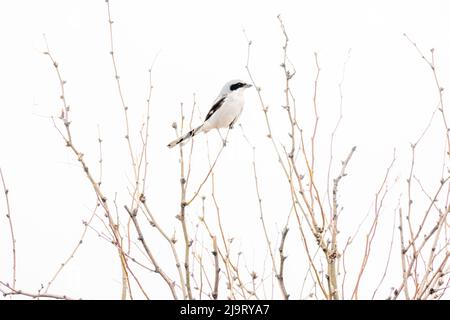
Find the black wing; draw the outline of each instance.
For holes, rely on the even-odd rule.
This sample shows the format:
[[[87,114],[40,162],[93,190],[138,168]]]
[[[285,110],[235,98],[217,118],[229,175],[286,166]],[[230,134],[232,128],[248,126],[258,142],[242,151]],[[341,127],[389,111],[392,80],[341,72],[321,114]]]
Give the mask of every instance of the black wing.
[[[225,97],[223,97],[215,103],[209,111],[207,115],[206,116],[205,121],[206,121],[222,106],[225,100]]]

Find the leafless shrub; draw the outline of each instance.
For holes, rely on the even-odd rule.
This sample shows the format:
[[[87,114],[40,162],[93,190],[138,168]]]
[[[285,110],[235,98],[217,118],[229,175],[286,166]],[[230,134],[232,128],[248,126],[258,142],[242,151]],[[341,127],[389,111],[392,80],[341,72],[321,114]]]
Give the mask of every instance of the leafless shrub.
[[[236,245],[232,230],[226,230],[222,218],[222,209],[215,187],[221,182],[215,174],[215,168],[226,148],[225,144],[212,156],[206,139],[209,167],[196,173],[202,177],[198,183],[193,183],[195,140],[187,147],[179,146],[179,196],[179,211],[173,218],[173,232],[161,223],[160,213],[154,212],[146,189],[149,179],[149,121],[151,116],[152,84],[152,66],[149,70],[148,98],[143,109],[144,119],[136,131],[129,114],[137,109],[128,106],[116,57],[114,31],[110,2],[106,1],[109,45],[113,74],[123,114],[123,133],[129,156],[129,170],[132,174],[132,186],[122,186],[129,196],[124,200],[105,193],[103,182],[103,164],[102,139],[99,134],[98,175],[79,147],[76,133],[72,128],[71,109],[60,64],[48,46],[44,52],[53,67],[59,84],[61,109],[58,117],[52,117],[53,124],[68,150],[78,162],[96,200],[91,214],[83,224],[81,235],[75,246],[47,283],[35,293],[16,289],[16,243],[6,182],[0,170],[11,237],[13,263],[11,283],[0,280],[0,292],[5,296],[25,296],[30,298],[71,299],[67,295],[50,294],[48,290],[77,253],[87,232],[92,231],[115,248],[121,271],[121,299],[150,298],[159,288],[147,287],[142,271],[158,278],[168,297],[175,299],[266,299],[268,291],[272,291],[270,298],[360,299],[362,282],[368,277],[370,263],[375,257],[373,251],[383,212],[393,211],[392,236],[388,239],[389,249],[383,271],[371,298],[378,298],[377,294],[384,282],[397,280],[386,299],[439,299],[445,296],[450,280],[449,249],[449,223],[450,179],[448,167],[450,158],[450,139],[443,99],[443,90],[439,81],[434,49],[429,58],[405,35],[430,68],[435,84],[439,103],[424,131],[411,146],[411,163],[405,191],[406,201],[399,195],[398,206],[392,210],[384,204],[394,185],[400,184],[393,173],[396,162],[396,153],[381,178],[368,214],[355,230],[344,230],[339,218],[346,213],[340,198],[346,176],[351,174],[352,160],[357,154],[356,147],[345,141],[347,152],[336,165],[335,136],[343,117],[343,86],[347,56],[339,88],[340,100],[339,115],[330,137],[328,166],[319,166],[317,149],[325,147],[317,139],[321,129],[319,102],[321,72],[319,54],[314,53],[316,71],[311,105],[301,107],[311,109],[312,119],[300,117],[292,82],[298,74],[289,56],[289,37],[282,18],[278,18],[283,38],[281,64],[284,85],[282,106],[288,127],[275,127],[269,107],[251,69],[252,42],[244,32],[248,47],[245,69],[257,93],[265,125],[267,141],[272,149],[289,192],[290,212],[280,219],[282,228],[275,234],[267,218],[260,184],[262,179],[255,146],[250,142],[241,125],[242,133],[253,153],[252,171],[259,217],[271,270],[266,274],[265,263],[260,274],[245,265],[246,254]],[[432,125],[435,112],[442,115],[442,133],[446,138],[444,168],[436,188],[430,191],[423,186],[416,168],[416,154],[421,141]],[[291,275],[286,271],[289,264],[298,269],[297,262],[288,258],[293,251],[299,251],[308,269],[297,292],[291,292]],[[187,120],[185,104],[180,104],[180,119],[172,125],[177,137],[191,129],[194,116],[201,116],[195,96]],[[361,259],[350,267],[346,258],[358,240],[362,246]],[[414,204],[417,187],[427,202],[426,212],[421,212]],[[402,269],[391,271],[392,252],[398,254]],[[161,245],[170,252],[170,259],[164,258],[158,249]],[[277,136],[286,134],[290,138],[285,142]],[[313,125],[309,131],[304,128],[307,121]],[[196,213],[195,205],[201,208],[201,214]],[[280,295],[274,294],[274,287],[278,287]],[[150,241],[156,236],[162,243]],[[364,232],[362,241],[356,236]],[[341,229],[348,237],[343,240]],[[392,271],[398,276],[386,275]],[[182,233],[182,240],[176,235]]]

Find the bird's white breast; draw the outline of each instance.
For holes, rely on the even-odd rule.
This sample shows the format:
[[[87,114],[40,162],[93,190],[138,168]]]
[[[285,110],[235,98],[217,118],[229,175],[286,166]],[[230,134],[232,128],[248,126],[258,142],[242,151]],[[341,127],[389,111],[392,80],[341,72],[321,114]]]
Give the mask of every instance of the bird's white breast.
[[[228,128],[233,121],[240,116],[244,105],[244,95],[240,92],[232,93],[228,94],[223,104],[211,117],[205,124],[206,131],[216,128]]]

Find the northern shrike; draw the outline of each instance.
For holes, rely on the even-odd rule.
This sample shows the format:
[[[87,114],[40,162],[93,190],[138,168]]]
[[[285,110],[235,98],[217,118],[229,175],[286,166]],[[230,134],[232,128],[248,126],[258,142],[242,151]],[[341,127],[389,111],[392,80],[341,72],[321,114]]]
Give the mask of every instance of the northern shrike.
[[[203,123],[203,124],[192,130],[168,144],[169,149],[179,144],[183,145],[190,139],[200,132],[204,132],[206,133],[212,129],[227,128],[231,129],[239,117],[243,109],[244,103],[244,90],[252,86],[240,80],[231,80],[225,84],[217,98],[216,98]]]

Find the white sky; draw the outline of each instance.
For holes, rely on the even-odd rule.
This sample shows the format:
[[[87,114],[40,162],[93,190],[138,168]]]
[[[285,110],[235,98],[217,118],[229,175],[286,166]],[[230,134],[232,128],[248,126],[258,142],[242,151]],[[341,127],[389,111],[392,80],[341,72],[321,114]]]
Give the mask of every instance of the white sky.
[[[396,147],[398,161],[393,174],[399,180],[388,200],[379,240],[371,267],[377,280],[384,265],[391,228],[392,215],[400,194],[406,192],[405,176],[409,167],[409,143],[419,138],[438,102],[432,73],[402,33],[406,33],[427,53],[434,47],[440,81],[445,88],[450,81],[449,1],[111,1],[114,24],[117,61],[127,103],[130,107],[132,130],[138,132],[148,92],[148,69],[157,55],[154,69],[150,140],[150,170],[148,196],[152,208],[170,234],[179,223],[174,217],[179,207],[179,151],[167,149],[166,144],[175,137],[170,123],[179,120],[179,106],[182,101],[189,115],[193,93],[203,116],[225,82],[234,78],[248,79],[246,71],[247,45],[242,29],[253,42],[250,66],[274,120],[274,133],[278,141],[288,142],[285,113],[283,109],[282,34],[276,16],[281,14],[290,37],[289,56],[297,71],[292,86],[305,132],[310,132],[313,88],[315,75],[314,52],[318,52],[321,69],[318,93],[321,132],[318,137],[318,176],[326,177],[330,134],[339,114],[339,85],[344,64],[351,48],[343,86],[343,121],[336,137],[334,174],[340,169],[340,163],[354,144],[358,147],[342,185],[341,202],[344,208],[341,230],[343,242],[365,216]],[[81,221],[87,219],[95,202],[91,188],[74,158],[64,144],[48,117],[60,113],[59,88],[54,71],[47,57],[41,54],[45,47],[42,34],[46,34],[52,52],[58,61],[67,84],[67,98],[71,107],[74,139],[95,171],[98,159],[97,126],[101,129],[104,145],[104,187],[111,201],[117,191],[119,202],[125,203],[131,175],[124,135],[122,111],[116,88],[109,53],[107,15],[105,1],[1,1],[0,7],[0,165],[7,179],[16,229],[18,264],[18,287],[33,292],[48,280],[76,243],[82,230]],[[225,228],[229,237],[237,239],[236,250],[242,250],[249,268],[261,273],[266,251],[260,223],[251,164],[252,152],[238,129],[233,131],[216,168],[216,186]],[[52,291],[85,298],[120,298],[120,271],[114,249],[89,231],[85,242],[76,257],[54,284]],[[245,109],[240,121],[255,147],[262,195],[272,239],[275,244],[290,207],[287,186],[265,134],[264,120],[255,90],[248,90]],[[440,178],[443,140],[441,123],[436,121],[419,150],[418,168],[425,187],[433,191]],[[301,279],[305,274],[296,270],[305,257],[295,253],[300,246],[294,224],[286,248],[292,259],[287,260],[288,291],[298,298]],[[4,199],[0,196],[0,280],[10,280],[10,242],[4,211]],[[205,136],[200,135],[193,156],[193,184],[197,186],[207,171]],[[387,297],[390,286],[398,286],[400,269],[392,268],[394,282],[387,283],[380,298]],[[220,142],[216,133],[210,132],[209,141],[214,157]],[[191,221],[195,222],[201,206],[200,202],[188,208]],[[368,276],[362,288],[368,287],[364,297],[370,297],[374,287]],[[202,191],[213,216],[209,186]],[[150,290],[150,296],[162,298],[169,293]],[[360,260],[357,251],[353,261],[357,264]]]

